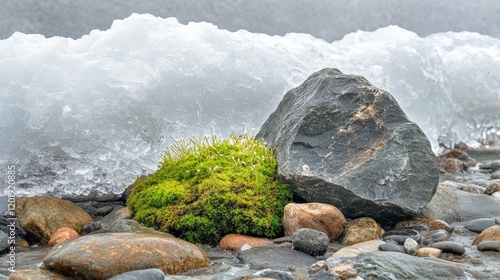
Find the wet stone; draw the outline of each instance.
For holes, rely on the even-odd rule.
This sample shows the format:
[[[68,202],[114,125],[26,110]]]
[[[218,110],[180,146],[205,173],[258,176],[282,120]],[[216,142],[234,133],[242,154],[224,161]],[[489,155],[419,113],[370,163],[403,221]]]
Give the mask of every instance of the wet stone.
[[[411,238],[407,238],[404,243],[404,245],[403,245],[405,250],[409,255],[413,255],[413,256],[417,255],[419,248],[417,241]]]
[[[292,273],[284,271],[275,270],[269,269],[264,269],[253,274],[253,278],[267,278],[279,280],[292,280],[294,279]]]
[[[443,241],[445,241],[449,239],[451,235],[448,231],[444,230],[435,230],[433,231],[432,231],[423,238],[422,243],[424,245],[430,245],[436,242]]]
[[[442,250],[438,249],[439,248],[427,247],[421,247],[423,248],[419,248],[417,254],[418,257],[440,257],[441,255]]]
[[[117,275],[113,276],[107,280],[162,280],[166,277],[163,271],[157,268],[152,268],[150,269],[138,270],[127,272]]]
[[[329,243],[329,239],[328,235],[323,232],[316,230],[307,228],[303,228],[298,230],[293,233],[292,238],[293,249],[306,253],[312,256],[317,256],[324,255],[328,248]]]
[[[480,233],[481,232],[485,230],[485,229],[495,225],[499,225],[500,224],[500,220],[495,218],[482,218],[480,219],[476,219],[469,222],[465,225],[465,228],[471,231]]]
[[[413,239],[418,242],[419,241],[421,236],[420,235],[416,230],[412,229],[393,229],[395,230],[391,230],[384,233],[382,238],[385,242],[386,241],[392,240],[399,244],[404,244],[405,240],[409,238]]]
[[[481,251],[495,251],[500,252],[500,241],[484,241],[480,243],[479,243],[477,247],[478,250]]]
[[[388,242],[386,243],[381,245],[377,248],[381,251],[389,251],[393,252],[406,253],[404,247],[398,244],[390,242]]]
[[[461,255],[465,253],[465,247],[461,244],[456,242],[450,241],[440,241],[442,242],[437,242],[432,244],[431,247],[439,249],[443,251],[443,252],[452,253],[457,255]]]

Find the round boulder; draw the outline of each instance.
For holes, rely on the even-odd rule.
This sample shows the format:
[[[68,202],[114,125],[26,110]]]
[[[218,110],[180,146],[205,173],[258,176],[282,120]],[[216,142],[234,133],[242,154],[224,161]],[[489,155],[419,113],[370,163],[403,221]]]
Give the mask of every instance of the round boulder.
[[[157,234],[133,233],[104,233],[84,236],[55,246],[43,260],[44,265],[51,270],[73,278],[96,279],[106,279],[125,272],[153,268],[159,268],[166,274],[176,274],[207,266],[210,262],[204,251],[195,245],[179,239]]]
[[[331,243],[335,241],[340,237],[343,232],[346,220],[342,212],[337,208],[331,205],[320,203],[305,203],[301,204],[295,203],[285,205],[283,222],[286,236],[292,236],[294,232],[301,228],[308,228],[317,230],[326,233]]]

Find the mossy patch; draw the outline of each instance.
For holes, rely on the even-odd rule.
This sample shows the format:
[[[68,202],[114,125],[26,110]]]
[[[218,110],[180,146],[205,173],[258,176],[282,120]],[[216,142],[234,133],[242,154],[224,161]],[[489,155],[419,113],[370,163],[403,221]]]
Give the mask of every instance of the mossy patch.
[[[148,226],[156,228],[192,242],[211,244],[216,244],[225,234],[234,233],[256,236],[275,237],[283,231],[281,220],[284,206],[292,200],[293,192],[281,182],[277,174],[277,164],[274,153],[260,140],[244,135],[240,137],[233,134],[229,139],[219,139],[215,136],[178,141],[164,152],[158,171],[144,180],[138,179],[126,205],[134,212],[134,219]]]

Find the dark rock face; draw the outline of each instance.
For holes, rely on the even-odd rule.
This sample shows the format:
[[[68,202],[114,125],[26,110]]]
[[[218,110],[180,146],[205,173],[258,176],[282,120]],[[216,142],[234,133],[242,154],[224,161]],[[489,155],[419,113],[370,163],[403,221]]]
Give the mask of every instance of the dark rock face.
[[[349,218],[368,216],[385,225],[414,216],[434,196],[439,178],[439,171],[436,158],[426,137],[417,125],[410,121],[390,94],[373,86],[362,76],[346,75],[336,69],[324,69],[310,76],[303,84],[287,93],[276,110],[265,123],[257,135],[276,149],[279,174],[298,196],[309,202],[319,202],[331,204],[337,207]]]

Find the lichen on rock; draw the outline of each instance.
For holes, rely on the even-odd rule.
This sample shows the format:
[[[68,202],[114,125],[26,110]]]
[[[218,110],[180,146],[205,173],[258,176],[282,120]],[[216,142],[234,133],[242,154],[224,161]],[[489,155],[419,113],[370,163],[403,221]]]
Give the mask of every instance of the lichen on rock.
[[[263,142],[245,134],[240,137],[233,133],[229,139],[218,139],[215,135],[178,141],[164,152],[158,171],[144,180],[138,179],[126,205],[134,212],[134,219],[148,226],[156,228],[192,242],[215,244],[226,234],[235,233],[255,236],[274,237],[283,231],[282,220],[284,206],[292,200],[293,192],[281,182],[277,174],[277,164],[274,153]]]

